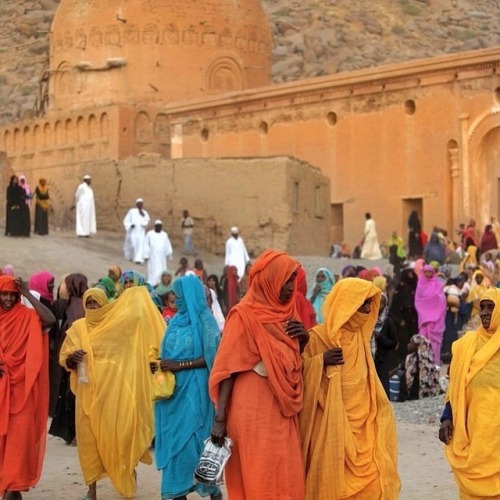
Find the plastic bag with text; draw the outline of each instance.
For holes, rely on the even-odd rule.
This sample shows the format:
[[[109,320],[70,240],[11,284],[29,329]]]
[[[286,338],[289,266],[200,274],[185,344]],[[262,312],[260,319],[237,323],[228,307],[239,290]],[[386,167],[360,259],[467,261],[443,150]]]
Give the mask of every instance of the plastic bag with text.
[[[195,480],[200,483],[211,485],[219,485],[223,483],[223,474],[224,468],[231,454],[230,448],[232,444],[231,438],[225,437],[223,447],[213,443],[210,438],[209,438],[204,441],[205,446],[195,471]]]

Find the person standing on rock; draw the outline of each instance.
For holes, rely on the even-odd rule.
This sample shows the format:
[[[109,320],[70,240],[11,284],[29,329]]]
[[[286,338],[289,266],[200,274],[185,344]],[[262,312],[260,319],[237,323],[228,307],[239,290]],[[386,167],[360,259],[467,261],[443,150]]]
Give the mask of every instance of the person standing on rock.
[[[143,207],[144,205],[142,197],[136,200],[136,207],[130,209],[123,220],[124,227],[126,231],[126,235],[124,245],[124,255],[126,259],[138,264],[142,264],[144,261],[144,247],[146,236],[146,229],[150,221],[150,217],[147,211]]]
[[[167,233],[162,230],[162,220],[156,220],[154,224],[154,230],[150,230],[146,235],[144,247],[144,257],[148,262],[148,283],[155,288],[160,282],[163,274],[167,269],[167,259],[172,261],[173,255],[172,246]]]
[[[31,294],[26,283],[11,276],[0,276],[0,497],[10,500],[22,500],[22,491],[26,491],[37,484],[40,478],[45,451],[49,400],[48,345],[48,335],[43,333],[42,328],[49,328],[56,322],[52,312]],[[21,303],[21,296],[25,297],[33,308],[28,308]]]
[[[381,259],[382,257],[377,234],[375,221],[371,217],[371,213],[365,213],[365,221],[364,236],[361,254],[362,259],[374,260]]]
[[[78,187],[75,194],[76,208],[76,233],[78,237],[90,237],[90,235],[96,233],[96,218],[94,194],[91,185],[91,179],[90,175],[85,175],[82,182]]]
[[[243,240],[239,235],[239,229],[234,226],[231,229],[231,237],[226,241],[225,250],[225,266],[235,266],[238,273],[239,281],[245,275],[245,268],[250,259],[245,245]]]

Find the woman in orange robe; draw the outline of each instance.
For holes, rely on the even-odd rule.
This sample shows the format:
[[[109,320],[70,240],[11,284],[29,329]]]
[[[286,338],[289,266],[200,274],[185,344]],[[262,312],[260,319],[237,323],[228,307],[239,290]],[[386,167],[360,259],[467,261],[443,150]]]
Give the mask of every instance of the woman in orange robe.
[[[328,296],[323,307],[325,324],[317,326],[310,331],[310,341],[304,352],[304,408],[300,415],[300,426],[306,470],[306,499],[311,500],[335,500],[339,499],[360,500],[397,500],[400,488],[400,483],[397,471],[397,450],[396,429],[392,409],[382,386],[377,376],[369,345],[371,335],[378,316],[381,293],[371,282],[356,278],[345,278],[337,283]]]
[[[6,500],[17,500],[22,498],[21,491],[25,491],[37,484],[40,477],[45,450],[49,395],[48,370],[48,336],[42,333],[42,327],[50,327],[56,320],[48,308],[35,299],[28,289],[27,284],[10,276],[0,276],[0,496]],[[25,296],[34,308],[28,308],[20,302],[20,295]]]
[[[212,431],[212,440],[219,443],[226,433],[233,441],[232,454],[226,467],[226,483],[230,500],[304,500],[304,474],[298,423],[298,414],[302,407],[303,392],[301,350],[309,336],[299,320],[294,298],[296,273],[300,265],[283,252],[268,250],[262,254],[252,267],[249,276],[249,290],[240,303],[234,307],[228,317],[209,382],[210,395],[216,406],[215,422]]]

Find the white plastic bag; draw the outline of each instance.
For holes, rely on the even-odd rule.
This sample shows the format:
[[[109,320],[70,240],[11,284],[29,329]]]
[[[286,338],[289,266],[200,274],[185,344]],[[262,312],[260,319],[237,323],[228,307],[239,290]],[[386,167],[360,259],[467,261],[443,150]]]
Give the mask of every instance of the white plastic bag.
[[[223,474],[224,468],[231,454],[230,448],[232,444],[231,438],[225,437],[223,447],[213,443],[210,438],[209,438],[204,441],[205,446],[195,471],[195,480],[200,483],[211,485],[219,485],[223,483]]]

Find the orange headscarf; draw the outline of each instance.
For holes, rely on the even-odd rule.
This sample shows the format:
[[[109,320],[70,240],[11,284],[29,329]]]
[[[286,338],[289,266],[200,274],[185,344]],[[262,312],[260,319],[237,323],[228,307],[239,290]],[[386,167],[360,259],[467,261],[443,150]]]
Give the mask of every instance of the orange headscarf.
[[[233,374],[252,370],[261,360],[266,369],[271,390],[278,402],[282,415],[289,417],[297,414],[302,407],[302,365],[298,340],[290,338],[285,332],[285,322],[290,319],[299,319],[294,298],[283,304],[279,298],[282,287],[300,265],[285,253],[274,250],[266,250],[252,266],[249,277],[249,288],[247,293],[238,305],[233,308],[227,319],[221,342],[211,374],[209,386],[211,398],[217,406],[219,395],[219,384]],[[240,325],[244,327],[241,332]]]
[[[9,440],[20,442],[33,441],[29,443],[30,452],[38,454],[34,463],[37,470],[31,470],[26,463],[21,468],[14,457],[2,457],[0,480],[0,495],[13,484],[21,484],[28,488],[36,483],[40,477],[44,454],[49,395],[48,380],[48,336],[42,335],[41,322],[36,312],[26,307],[19,301],[8,312],[0,308],[0,358],[4,363],[5,374],[0,379],[0,441],[8,436]],[[11,415],[22,413],[29,410],[32,423],[31,432],[27,433],[27,429],[9,425]],[[11,276],[0,276],[0,291],[19,292],[15,279]],[[26,405],[31,397],[32,404]],[[23,436],[17,440],[18,434]]]

